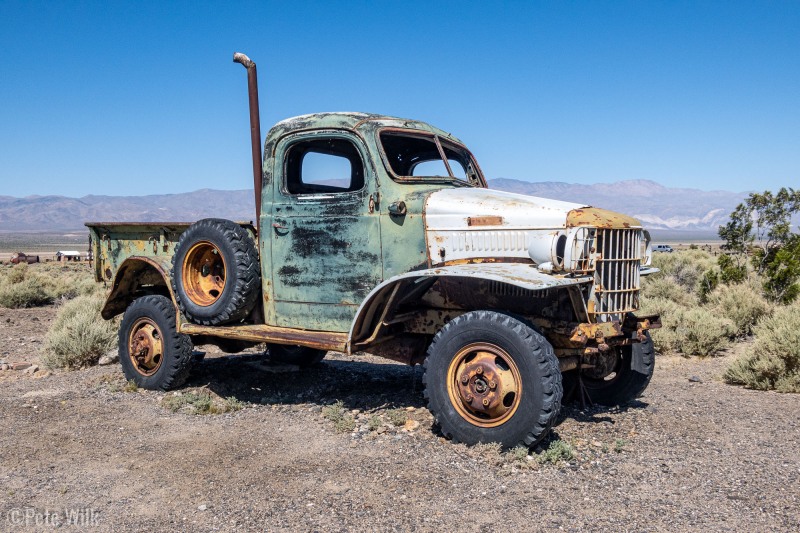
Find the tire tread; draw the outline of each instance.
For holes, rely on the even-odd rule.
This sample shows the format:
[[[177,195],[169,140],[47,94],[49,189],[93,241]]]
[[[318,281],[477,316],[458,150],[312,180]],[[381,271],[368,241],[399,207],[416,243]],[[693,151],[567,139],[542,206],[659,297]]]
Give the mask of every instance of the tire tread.
[[[260,265],[257,250],[248,232],[238,224],[229,220],[209,218],[197,221],[182,234],[176,246],[176,251],[172,259],[172,268],[171,285],[182,314],[193,322],[203,325],[219,325],[237,321],[246,317],[252,309],[259,297],[261,282]],[[182,297],[183,292],[179,286],[176,272],[182,268],[182,261],[191,244],[208,233],[215,234],[225,243],[231,247],[235,263],[226,274],[226,282],[233,280],[232,295],[226,306],[212,317],[201,317],[193,313]]]
[[[140,309],[153,318],[159,318],[152,315],[158,314],[168,326],[160,328],[165,346],[165,351],[172,355],[163,364],[169,365],[157,384],[149,388],[153,388],[166,391],[183,385],[187,380],[195,362],[193,355],[193,347],[190,337],[177,331],[175,309],[172,303],[167,297],[159,295],[148,295],[136,299],[127,309],[119,331],[119,355],[121,361],[128,357],[127,350],[127,323],[126,316],[130,316]],[[127,379],[132,379],[140,386],[144,386],[143,377],[135,372],[127,372],[126,365],[122,365]]]
[[[424,364],[425,372],[423,376],[424,394],[428,408],[433,415],[444,436],[457,442],[459,441],[445,419],[431,401],[428,382],[432,357],[438,350],[438,345],[451,329],[464,327],[472,320],[487,320],[495,323],[500,327],[516,334],[530,349],[530,354],[541,373],[542,379],[540,385],[543,392],[543,404],[536,421],[516,445],[531,447],[547,435],[556,421],[560,410],[563,391],[558,360],[550,343],[530,326],[511,316],[496,311],[480,310],[466,313],[455,318],[439,330],[430,344]]]

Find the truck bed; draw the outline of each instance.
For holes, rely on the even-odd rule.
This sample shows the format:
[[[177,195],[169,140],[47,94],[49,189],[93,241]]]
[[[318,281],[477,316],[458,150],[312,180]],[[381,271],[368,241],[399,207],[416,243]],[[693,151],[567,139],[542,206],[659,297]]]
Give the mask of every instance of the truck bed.
[[[148,257],[163,265],[168,273],[170,269],[172,257],[181,234],[190,226],[193,222],[88,222],[84,224],[89,228],[94,265],[95,281],[111,281],[121,264],[128,258],[133,256]],[[237,222],[255,237],[256,230],[251,222]]]

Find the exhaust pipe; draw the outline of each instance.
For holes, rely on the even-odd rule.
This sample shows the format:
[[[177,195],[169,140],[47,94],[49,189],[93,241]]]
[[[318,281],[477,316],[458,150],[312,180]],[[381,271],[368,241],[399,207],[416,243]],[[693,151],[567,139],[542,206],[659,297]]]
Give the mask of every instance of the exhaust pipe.
[[[237,52],[233,56],[233,61],[242,64],[247,70],[250,119],[251,141],[256,215],[256,227],[260,235],[260,220],[261,204],[262,182],[262,165],[261,142],[259,109],[256,65],[249,57],[242,53]]]

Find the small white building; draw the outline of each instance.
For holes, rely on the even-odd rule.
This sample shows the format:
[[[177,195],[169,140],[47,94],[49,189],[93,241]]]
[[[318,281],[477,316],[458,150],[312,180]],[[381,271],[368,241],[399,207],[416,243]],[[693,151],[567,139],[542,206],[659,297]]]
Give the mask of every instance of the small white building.
[[[81,261],[81,254],[79,251],[69,250],[59,251],[56,254],[56,261]]]

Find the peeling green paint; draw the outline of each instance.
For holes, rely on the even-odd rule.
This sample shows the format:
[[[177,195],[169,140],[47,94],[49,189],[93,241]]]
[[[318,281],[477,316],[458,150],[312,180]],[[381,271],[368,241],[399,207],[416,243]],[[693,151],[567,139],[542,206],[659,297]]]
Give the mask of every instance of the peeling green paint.
[[[356,113],[333,113],[301,116],[279,122],[268,133],[264,146],[262,205],[258,239],[262,276],[263,317],[266,325],[336,332],[349,332],[359,307],[371,291],[385,280],[409,272],[424,270],[431,266],[425,240],[424,208],[427,197],[436,191],[457,185],[444,182],[402,181],[393,179],[385,166],[377,136],[383,128],[396,128],[431,133],[454,142],[461,142],[448,133],[421,122],[397,118]],[[287,152],[293,145],[310,139],[341,139],[352,143],[363,163],[363,187],[348,192],[289,194],[286,184]],[[157,260],[169,277],[171,260],[181,233],[188,228],[189,223],[112,223],[89,223],[95,257],[96,280],[110,281],[123,263],[131,257],[149,257]],[[404,215],[390,215],[389,205],[402,201],[406,207]],[[243,224],[255,235],[255,229],[248,224]]]

